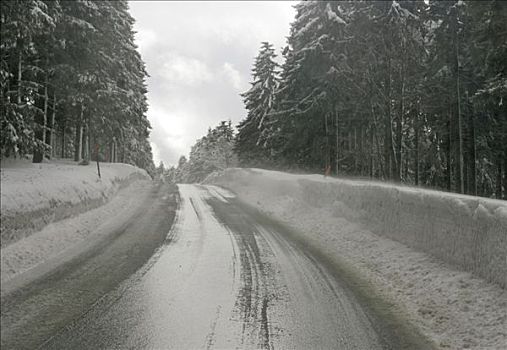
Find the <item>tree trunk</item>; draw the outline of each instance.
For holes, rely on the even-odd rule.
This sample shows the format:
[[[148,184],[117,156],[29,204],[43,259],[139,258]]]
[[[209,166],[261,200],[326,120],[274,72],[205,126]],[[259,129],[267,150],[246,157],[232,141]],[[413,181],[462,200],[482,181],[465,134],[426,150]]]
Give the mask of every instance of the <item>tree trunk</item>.
[[[359,162],[359,171],[360,175],[364,175],[365,171],[364,156],[364,143],[365,133],[364,128],[362,122],[359,127],[359,150],[358,154]]]
[[[48,114],[48,74],[46,73],[45,81],[44,94],[44,101],[43,118],[42,139],[43,144],[46,145],[46,138]]]
[[[374,161],[375,150],[374,139],[375,132],[373,128],[371,130],[371,134],[370,138],[371,138],[370,142],[371,146],[370,159],[370,178],[374,178],[375,173],[374,166],[375,166]]]
[[[418,186],[419,184],[419,107],[418,109],[415,116],[414,125],[414,130],[415,138],[414,143],[415,141],[415,157],[414,161],[415,179],[415,185]]]
[[[51,121],[50,139],[49,142],[51,148],[50,149],[50,156],[51,158],[55,156],[55,148],[56,144],[55,135],[55,125],[56,105],[56,94],[54,91],[53,96],[53,105]]]
[[[392,117],[392,108],[391,85],[391,60],[389,57],[388,64],[388,76],[386,90],[387,88],[387,112],[385,120],[385,163],[386,175],[387,179],[393,179],[393,161],[395,161],[395,157],[393,145]]]
[[[22,53],[21,49],[20,49],[18,57],[18,67],[17,86],[17,104],[18,106],[21,105],[22,99],[21,101],[22,91]],[[17,46],[20,47],[22,46]]]
[[[64,118],[62,121],[62,127],[61,144],[61,157],[62,159],[66,157],[66,152],[65,137],[66,121]]]
[[[34,149],[32,163],[39,163],[43,160],[46,155],[46,135],[47,129],[48,97],[48,76],[47,72],[45,76],[44,89],[43,114],[42,119],[42,126],[40,123],[40,119],[38,118],[34,121],[36,126],[35,128],[36,132],[35,131],[36,138],[42,142],[42,150],[37,147]]]
[[[402,175],[402,126],[401,115],[396,125],[396,137],[395,154],[393,166],[393,176],[394,180],[398,182],[401,181]]]
[[[507,154],[505,154],[503,172],[503,184],[504,194],[503,199],[507,200]]]
[[[389,111],[386,117],[385,128],[386,128],[385,143],[385,171],[386,179],[393,179],[393,163],[392,165],[393,160],[392,153],[393,153],[392,126],[391,116]]]
[[[80,136],[80,125],[79,121],[76,121],[76,124],[74,132],[75,132],[74,143],[74,161],[79,161],[80,155],[79,144]]]
[[[85,163],[89,163],[90,159],[90,135],[89,118],[86,119],[84,138],[84,145],[83,156],[83,160]]]
[[[502,187],[502,161],[501,157],[498,157],[497,164],[497,176],[496,183],[495,196],[497,199],[501,199],[503,198]]]
[[[405,111],[404,99],[405,87],[405,70],[403,62],[400,68],[401,83],[400,94],[400,105],[398,119],[396,126],[396,137],[395,160],[395,172],[394,177],[397,182],[401,181],[402,175],[402,152],[403,122],[403,118]]]
[[[118,143],[116,139],[117,138],[113,138],[113,142],[112,157],[112,162],[116,163],[117,161],[118,163]]]
[[[460,193],[464,193],[464,180],[463,157],[463,148],[462,125],[461,111],[460,94],[460,86],[459,63],[459,36],[458,29],[459,21],[459,12],[456,12],[455,40],[455,53],[454,60],[455,58],[456,80],[456,100],[457,126],[458,130],[457,134],[458,140],[458,155],[457,159],[458,163],[457,176],[458,179],[457,184]],[[457,8],[456,11],[460,11]]]
[[[357,175],[358,171],[358,154],[357,149],[358,151],[357,142],[357,129],[354,125],[353,132],[353,148],[354,166],[354,174]]]
[[[331,157],[330,148],[329,137],[328,118],[328,113],[324,113],[324,117],[325,135],[325,145],[326,149],[325,154],[325,169],[327,169],[331,162]]]
[[[109,161],[112,163],[114,163],[114,149],[115,143],[114,138],[113,138],[110,143],[109,154]]]
[[[451,163],[452,165],[451,158],[451,152],[452,138],[451,133],[452,127],[451,129],[452,123],[452,114],[450,110],[449,113],[449,117],[447,125],[447,136],[446,151],[447,161],[446,178],[446,182],[447,190],[451,192]]]
[[[403,179],[406,181],[408,178],[409,160],[409,157],[404,157],[404,162],[403,175],[404,173]]]
[[[462,123],[461,111],[460,94],[459,68],[459,63],[458,61],[457,71],[456,90],[457,98],[456,102],[457,106],[456,111],[457,109],[458,129],[458,158],[457,156],[458,162],[458,174],[459,192],[464,194],[464,181],[463,148]],[[455,55],[458,55],[457,51]],[[455,60],[458,60],[457,56]]]
[[[83,125],[80,125],[79,130],[79,136],[78,153],[78,161],[82,160],[83,156]]]
[[[463,176],[464,186],[464,194],[469,194],[471,193],[470,184],[470,170],[469,172],[470,166],[470,161],[469,157],[467,153],[465,153],[464,158]]]
[[[336,141],[335,139],[336,145],[335,159],[336,165],[335,163],[336,171],[336,175],[340,174],[339,173],[339,134],[338,113],[335,107],[335,135]]]
[[[98,143],[95,143],[95,153],[97,169],[99,180],[101,177],[100,167],[99,160],[99,145]],[[94,141],[96,142],[96,140]]]
[[[382,160],[382,156],[381,152],[382,152],[381,144],[378,133],[375,133],[376,146],[378,154],[377,155],[378,163],[377,161],[378,174],[377,178],[381,178],[381,176],[387,177],[387,172],[389,171],[385,169],[385,164]]]
[[[471,145],[471,161],[470,159],[471,167],[471,185],[470,183],[471,190],[473,195],[477,195],[477,172],[476,168],[477,154],[476,139],[475,122],[475,118],[473,117],[473,113],[470,113],[470,123],[471,133],[470,137]]]
[[[82,124],[83,120],[83,112],[84,108],[81,104],[80,110],[80,114],[77,125],[76,126],[76,136],[75,151],[75,155],[74,160],[78,162],[82,159],[82,148],[83,132],[83,128]]]

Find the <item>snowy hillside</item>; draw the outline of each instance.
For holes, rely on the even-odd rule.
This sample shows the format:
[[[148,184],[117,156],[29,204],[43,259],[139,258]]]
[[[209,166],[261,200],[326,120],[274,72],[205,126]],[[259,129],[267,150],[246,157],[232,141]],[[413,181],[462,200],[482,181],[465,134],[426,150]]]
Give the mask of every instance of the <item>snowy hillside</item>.
[[[322,210],[326,212],[320,219],[327,220],[328,216],[343,218],[351,222],[361,223],[377,234],[391,238],[417,250],[426,252],[452,265],[505,287],[506,283],[507,206],[507,202],[503,201],[393,185],[372,182],[326,178],[320,175],[296,175],[257,169],[229,169],[218,177],[211,176],[208,181],[220,184],[239,192],[243,196],[254,197],[256,201],[260,198],[264,202],[286,200],[304,202],[306,206]]]
[[[335,264],[355,274],[367,284],[371,285],[402,314],[408,315],[409,319],[442,349],[461,349],[465,348],[500,349],[507,339],[505,312],[507,297],[505,288],[507,224],[507,202],[370,182],[325,178],[321,175],[297,175],[257,169],[229,169],[223,172],[213,173],[204,182],[230,189],[243,202],[287,225],[292,229],[297,240],[303,242],[310,249],[318,251]]]
[[[151,179],[145,171],[130,165],[115,163],[101,163],[101,179],[97,174],[96,164],[93,163],[87,166],[79,166],[72,162],[54,161],[50,163],[34,164],[27,161],[2,162],[1,175],[1,247],[8,245],[41,229],[48,224],[79,214],[100,206],[109,201],[114,194],[120,189],[139,179]]]

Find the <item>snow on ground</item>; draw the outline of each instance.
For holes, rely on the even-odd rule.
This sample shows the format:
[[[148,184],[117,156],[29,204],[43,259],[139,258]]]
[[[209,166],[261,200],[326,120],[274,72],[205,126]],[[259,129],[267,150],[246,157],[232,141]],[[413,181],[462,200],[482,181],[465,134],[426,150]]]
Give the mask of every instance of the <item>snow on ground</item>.
[[[40,231],[6,246],[1,248],[1,280],[2,284],[21,274],[42,264],[53,260],[59,264],[68,257],[71,258],[76,255],[72,249],[76,247],[76,252],[84,249],[83,244],[93,244],[119,227],[137,212],[152,188],[151,180],[144,179],[135,182],[121,190],[106,204],[73,217],[49,224]]]
[[[52,161],[48,163],[33,164],[25,160],[2,160],[1,175],[1,246],[4,247],[38,231],[50,223],[74,216],[100,206],[107,202],[121,189],[138,180],[149,180],[149,176],[145,171],[130,165],[115,163],[100,163],[101,178],[98,177],[95,163],[85,166],[81,166],[69,161]]]
[[[363,181],[341,180],[315,175],[295,175],[256,169],[229,169],[224,172],[210,175],[204,182],[222,186],[236,193],[239,199],[292,227],[303,240],[316,247],[331,260],[355,270],[369,282],[386,299],[394,304],[419,329],[442,349],[504,349],[507,342],[507,292],[499,286],[506,275],[506,264],[507,206],[505,202]],[[490,272],[485,276],[497,283],[489,283],[465,270],[472,271],[478,276],[485,271]],[[462,264],[462,260],[456,260],[460,255],[474,262],[472,266]],[[492,269],[476,268],[486,259],[484,265]],[[493,266],[497,262],[497,271]]]

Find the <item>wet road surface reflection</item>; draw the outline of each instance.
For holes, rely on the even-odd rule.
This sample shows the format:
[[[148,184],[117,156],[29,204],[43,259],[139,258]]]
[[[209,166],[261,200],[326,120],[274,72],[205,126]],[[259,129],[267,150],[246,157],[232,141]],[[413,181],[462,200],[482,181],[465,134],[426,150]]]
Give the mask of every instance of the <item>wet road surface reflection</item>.
[[[145,265],[116,288],[99,299],[89,310],[47,341],[42,347],[48,349],[125,349],[319,349],[403,349],[396,337],[383,332],[379,322],[331,272],[318,259],[290,240],[284,232],[248,211],[227,191],[213,186],[179,185],[180,203],[174,224],[165,243]]]
[[[219,188],[180,184],[180,207],[169,244],[163,247],[147,266],[102,300],[69,330],[52,339],[46,348],[148,348],[152,349],[241,348],[261,349],[282,348],[313,348],[368,349],[385,348],[362,309],[319,264],[288,243],[282,236],[270,228],[258,225],[253,217],[231,203],[232,197]]]

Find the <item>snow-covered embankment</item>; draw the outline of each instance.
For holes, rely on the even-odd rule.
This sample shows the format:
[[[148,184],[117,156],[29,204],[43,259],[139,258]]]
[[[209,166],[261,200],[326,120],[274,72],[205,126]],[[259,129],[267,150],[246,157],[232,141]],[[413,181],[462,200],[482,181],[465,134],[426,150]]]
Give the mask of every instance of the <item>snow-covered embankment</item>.
[[[17,162],[15,164],[2,166],[1,173],[1,246],[3,247],[30,235],[51,223],[74,216],[105,204],[121,189],[137,180],[150,179],[149,175],[143,170],[127,164],[101,164],[101,178],[98,177],[96,165],[79,166],[74,163],[61,162],[36,164]]]
[[[80,166],[73,162],[63,161],[54,161],[50,163],[34,164],[22,161],[17,161],[10,164],[2,161],[1,176],[1,273],[2,291],[14,289],[21,283],[25,283],[30,278],[39,276],[78,254],[119,227],[137,212],[152,188],[152,180],[145,171],[127,164],[101,164],[101,178],[98,177],[96,165]],[[36,267],[40,268],[32,274],[14,283],[5,283],[30,270],[34,271]]]
[[[501,349],[507,340],[506,317],[507,300],[506,287],[507,202],[372,182],[326,178],[321,175],[296,175],[256,169],[229,169],[223,172],[210,175],[205,182],[222,186],[234,192],[240,200],[293,227],[302,240],[315,247],[329,258],[339,264],[345,264],[355,270],[383,296],[397,306],[418,327],[442,349],[460,349],[464,348]]]
[[[505,288],[507,272],[506,249],[507,245],[507,202],[476,197],[370,182],[327,178],[317,175],[294,175],[262,170],[231,169],[210,181],[229,188],[247,198],[254,195],[263,208],[270,201],[277,201],[281,198],[304,202],[306,206],[331,210],[332,217],[341,217],[353,222],[364,224],[373,232],[400,242],[417,250],[426,252],[456,267],[498,284]]]

